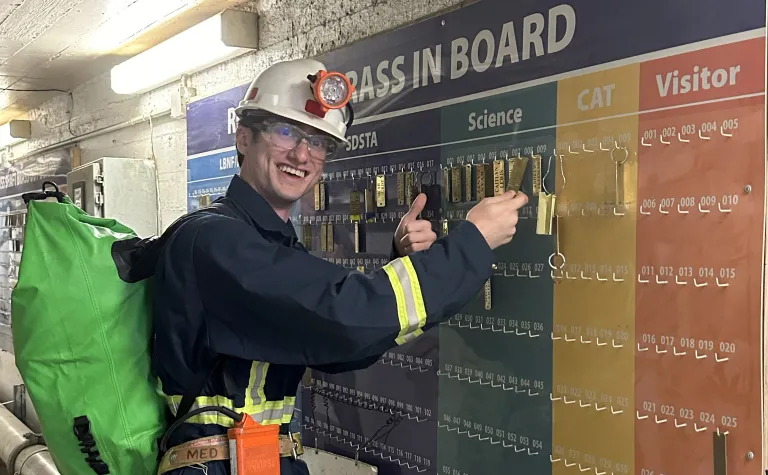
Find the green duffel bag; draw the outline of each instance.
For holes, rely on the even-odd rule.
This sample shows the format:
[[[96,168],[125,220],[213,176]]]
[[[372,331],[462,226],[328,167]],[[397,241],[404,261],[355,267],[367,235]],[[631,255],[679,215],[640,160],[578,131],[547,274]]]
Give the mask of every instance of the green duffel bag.
[[[156,391],[150,368],[152,297],[152,279],[142,277],[130,284],[119,264],[120,257],[113,251],[123,243],[127,249],[140,240],[132,230],[115,220],[92,217],[77,207],[49,181],[55,190],[23,195],[28,208],[18,282],[12,293],[12,326],[16,363],[40,420],[43,435],[61,475],[80,475],[108,473],[115,475],[155,475],[158,464],[157,438],[161,438],[167,425],[163,400]]]

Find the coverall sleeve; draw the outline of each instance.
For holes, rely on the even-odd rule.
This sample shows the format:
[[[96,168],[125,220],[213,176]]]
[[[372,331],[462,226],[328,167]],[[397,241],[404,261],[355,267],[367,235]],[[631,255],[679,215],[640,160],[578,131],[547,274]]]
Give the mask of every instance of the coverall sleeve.
[[[269,361],[274,364],[317,366],[360,361],[379,356],[390,348],[406,343],[451,316],[473,298],[491,274],[493,253],[476,227],[466,221],[448,236],[435,242],[429,250],[393,260],[380,270],[367,274],[343,268],[302,251],[268,241],[246,223],[220,216],[211,216],[196,227],[192,241],[192,256],[199,293],[205,314],[209,344],[213,351],[249,360]]]

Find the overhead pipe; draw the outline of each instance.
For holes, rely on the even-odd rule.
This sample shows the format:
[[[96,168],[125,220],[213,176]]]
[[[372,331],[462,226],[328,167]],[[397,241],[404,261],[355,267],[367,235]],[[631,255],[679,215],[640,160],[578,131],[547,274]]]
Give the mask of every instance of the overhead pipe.
[[[12,475],[60,475],[46,446],[39,443],[30,429],[20,421],[8,410],[0,404],[0,458]]]

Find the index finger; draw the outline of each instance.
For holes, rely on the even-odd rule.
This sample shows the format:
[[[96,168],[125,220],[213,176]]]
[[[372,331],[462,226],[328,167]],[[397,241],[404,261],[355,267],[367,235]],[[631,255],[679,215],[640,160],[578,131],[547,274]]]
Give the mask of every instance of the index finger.
[[[519,192],[510,200],[509,204],[512,208],[516,210],[521,208],[528,203],[528,199],[527,195],[521,192]]]

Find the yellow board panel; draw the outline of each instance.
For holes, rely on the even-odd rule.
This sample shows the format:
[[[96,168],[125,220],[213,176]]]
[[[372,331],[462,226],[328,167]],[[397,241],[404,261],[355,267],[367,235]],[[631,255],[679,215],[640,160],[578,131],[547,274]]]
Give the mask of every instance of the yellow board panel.
[[[637,143],[639,88],[639,66],[629,66],[561,81],[558,85],[558,132],[557,215],[556,242],[564,260],[554,258],[555,270],[553,345],[553,474],[572,474],[574,470],[595,473],[634,474],[634,294],[637,179]]]

